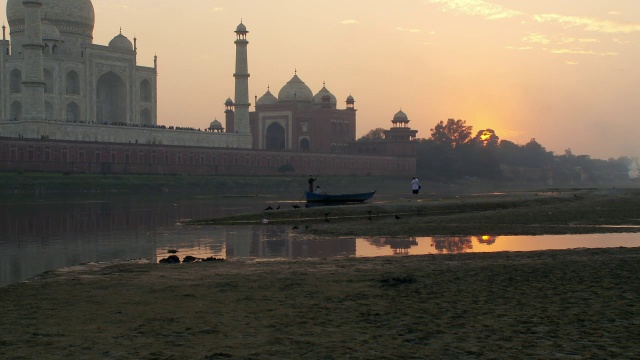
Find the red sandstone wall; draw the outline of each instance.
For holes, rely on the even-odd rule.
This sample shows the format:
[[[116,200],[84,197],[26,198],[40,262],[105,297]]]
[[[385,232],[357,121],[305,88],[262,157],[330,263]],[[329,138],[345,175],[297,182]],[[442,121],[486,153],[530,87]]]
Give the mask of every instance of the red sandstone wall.
[[[366,175],[415,174],[415,157],[401,157],[283,152],[271,152],[255,150],[135,144],[129,144],[0,138],[0,171],[31,171],[87,173],[144,174],[234,175],[276,175],[283,174],[277,169],[286,164],[291,165],[295,170],[292,174],[355,175]]]

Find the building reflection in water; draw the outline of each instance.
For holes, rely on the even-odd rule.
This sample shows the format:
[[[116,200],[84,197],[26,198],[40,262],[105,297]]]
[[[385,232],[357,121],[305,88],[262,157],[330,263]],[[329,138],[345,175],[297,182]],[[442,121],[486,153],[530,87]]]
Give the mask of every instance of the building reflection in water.
[[[190,236],[178,236],[172,232],[176,229],[166,229],[167,233],[161,235],[157,242],[156,256],[153,260],[158,261],[167,256],[169,250],[177,250],[180,258],[189,255],[199,258],[205,258],[209,257],[230,259],[239,258],[288,259],[347,257],[356,255],[356,238],[318,238],[293,230],[286,226],[272,226],[257,225],[249,226],[200,227],[189,229]],[[163,243],[163,238],[168,239]]]

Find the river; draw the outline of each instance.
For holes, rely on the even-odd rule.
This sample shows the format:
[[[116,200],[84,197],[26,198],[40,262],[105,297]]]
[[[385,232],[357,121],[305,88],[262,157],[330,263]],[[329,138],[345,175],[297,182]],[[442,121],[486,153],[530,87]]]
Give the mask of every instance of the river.
[[[47,194],[24,194],[4,195],[0,200],[0,287],[28,279],[44,272],[85,263],[123,261],[140,259],[156,263],[169,255],[168,250],[175,250],[180,258],[189,255],[200,258],[230,258],[289,259],[341,257],[386,256],[498,251],[524,251],[586,247],[640,247],[640,234],[615,234],[548,236],[506,236],[424,237],[324,238],[305,234],[304,229],[295,229],[288,226],[261,225],[237,227],[193,227],[180,225],[182,219],[198,219],[260,211],[269,205],[287,208],[299,201],[299,197],[285,194],[233,196],[215,194],[153,193],[145,194],[90,193],[73,195]],[[376,201],[385,200],[382,195]]]

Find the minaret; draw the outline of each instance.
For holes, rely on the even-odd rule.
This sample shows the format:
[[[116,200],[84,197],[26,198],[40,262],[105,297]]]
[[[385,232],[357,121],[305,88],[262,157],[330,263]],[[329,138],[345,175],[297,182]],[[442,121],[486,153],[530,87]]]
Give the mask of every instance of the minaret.
[[[41,14],[42,2],[38,0],[23,0],[22,3],[25,9],[25,42],[23,43],[24,63],[24,77],[22,82],[24,94],[23,119],[27,121],[36,121],[45,119],[44,98],[45,83],[43,73],[43,61],[42,54],[44,46],[42,42],[41,25]]]
[[[247,46],[249,42],[246,39],[247,30],[244,24],[241,22],[235,31],[237,38],[235,42],[236,46],[236,69],[234,74],[235,82],[235,115],[234,124],[235,132],[241,134],[250,134],[249,115],[249,106],[250,108],[249,98],[248,79],[250,75],[248,71]]]

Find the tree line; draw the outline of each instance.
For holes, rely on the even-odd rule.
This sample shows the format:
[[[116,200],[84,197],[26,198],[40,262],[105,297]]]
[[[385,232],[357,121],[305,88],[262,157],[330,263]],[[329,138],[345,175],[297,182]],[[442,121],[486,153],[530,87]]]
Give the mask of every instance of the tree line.
[[[422,179],[429,179],[435,181],[447,181],[463,179],[477,179],[482,180],[575,185],[594,185],[626,182],[637,176],[638,159],[629,157],[612,158],[605,160],[593,159],[588,155],[574,155],[570,149],[559,155],[547,150],[534,139],[523,145],[507,140],[503,140],[491,129],[480,130],[473,136],[473,127],[468,125],[465,120],[450,119],[437,123],[430,131],[430,137],[415,139],[417,175]],[[381,141],[384,137],[383,129],[377,128],[362,137],[357,141]]]

